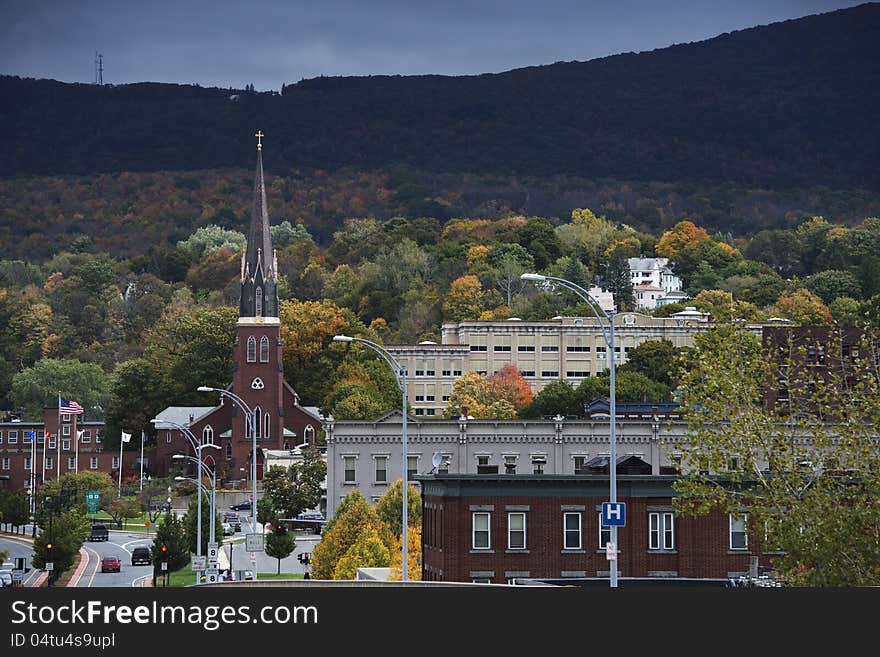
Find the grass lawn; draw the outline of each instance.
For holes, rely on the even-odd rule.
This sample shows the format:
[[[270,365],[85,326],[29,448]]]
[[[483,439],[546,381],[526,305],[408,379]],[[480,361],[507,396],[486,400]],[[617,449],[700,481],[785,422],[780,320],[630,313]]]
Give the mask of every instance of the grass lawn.
[[[284,573],[278,574],[274,573],[257,573],[257,580],[274,580],[297,579],[302,579],[304,574]]]
[[[123,524],[122,529],[126,531],[137,532],[151,533],[155,531],[155,523],[151,522],[148,514],[145,513],[140,516],[133,518],[123,519]],[[106,512],[100,511],[89,516],[97,520],[106,521],[108,529],[116,529],[118,528]],[[150,522],[150,526],[146,526],[146,522]]]

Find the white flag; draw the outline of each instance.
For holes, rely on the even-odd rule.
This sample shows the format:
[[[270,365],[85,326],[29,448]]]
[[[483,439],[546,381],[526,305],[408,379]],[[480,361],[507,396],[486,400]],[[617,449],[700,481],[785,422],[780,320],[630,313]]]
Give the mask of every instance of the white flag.
[[[129,442],[131,438],[131,434],[123,431],[121,433],[121,438],[123,443],[125,443]]]
[[[77,436],[77,440],[79,440],[83,437],[84,431],[85,430],[79,430],[76,432]]]

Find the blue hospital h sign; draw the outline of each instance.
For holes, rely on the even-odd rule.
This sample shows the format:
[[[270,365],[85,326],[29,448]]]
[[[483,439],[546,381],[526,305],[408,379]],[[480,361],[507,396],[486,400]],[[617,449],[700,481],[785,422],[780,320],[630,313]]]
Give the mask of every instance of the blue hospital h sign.
[[[626,512],[625,503],[618,502],[614,503],[607,502],[602,504],[602,526],[625,526]]]

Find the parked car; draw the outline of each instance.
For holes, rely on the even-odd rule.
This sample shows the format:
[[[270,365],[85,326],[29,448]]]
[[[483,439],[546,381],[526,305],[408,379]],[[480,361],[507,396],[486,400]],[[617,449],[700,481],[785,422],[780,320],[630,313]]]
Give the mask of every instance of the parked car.
[[[230,509],[234,511],[251,510],[251,503],[249,500],[230,505]]]
[[[105,525],[98,523],[99,524],[92,524],[89,541],[109,541],[109,530]]]
[[[230,523],[224,522],[222,523],[223,533],[224,536],[228,536],[232,535],[236,532],[233,527]]]
[[[9,587],[13,586],[13,579],[11,571],[0,571],[0,586],[5,587]]]
[[[236,532],[241,531],[241,520],[238,514],[233,512],[224,512],[223,516],[222,521],[231,524]]]
[[[134,548],[131,554],[131,563],[133,566],[138,565],[151,565],[151,553],[149,548],[144,546]]]
[[[102,559],[101,564],[101,573],[110,572],[121,572],[121,562],[118,556],[112,555],[110,556],[106,556]]]
[[[296,518],[298,520],[325,520],[325,517],[323,513],[315,511],[306,511],[297,515]]]

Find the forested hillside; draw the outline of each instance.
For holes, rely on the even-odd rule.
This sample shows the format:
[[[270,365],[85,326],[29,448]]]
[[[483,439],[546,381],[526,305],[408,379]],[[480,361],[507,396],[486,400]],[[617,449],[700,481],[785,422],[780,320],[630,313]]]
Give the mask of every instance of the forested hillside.
[[[726,34],[705,41],[636,54],[625,54],[584,62],[559,63],[479,76],[382,76],[308,79],[265,93],[146,83],[104,87],[8,77],[0,77],[0,175],[43,174],[89,174],[105,172],[209,169],[241,166],[249,160],[257,127],[267,134],[266,169],[285,175],[292,169],[333,171],[343,167],[372,170],[400,163],[435,172],[622,179],[626,180],[722,182],[757,188],[827,187],[880,189],[880,127],[875,117],[880,95],[880,60],[875,53],[880,34],[880,5],[876,3]]]

